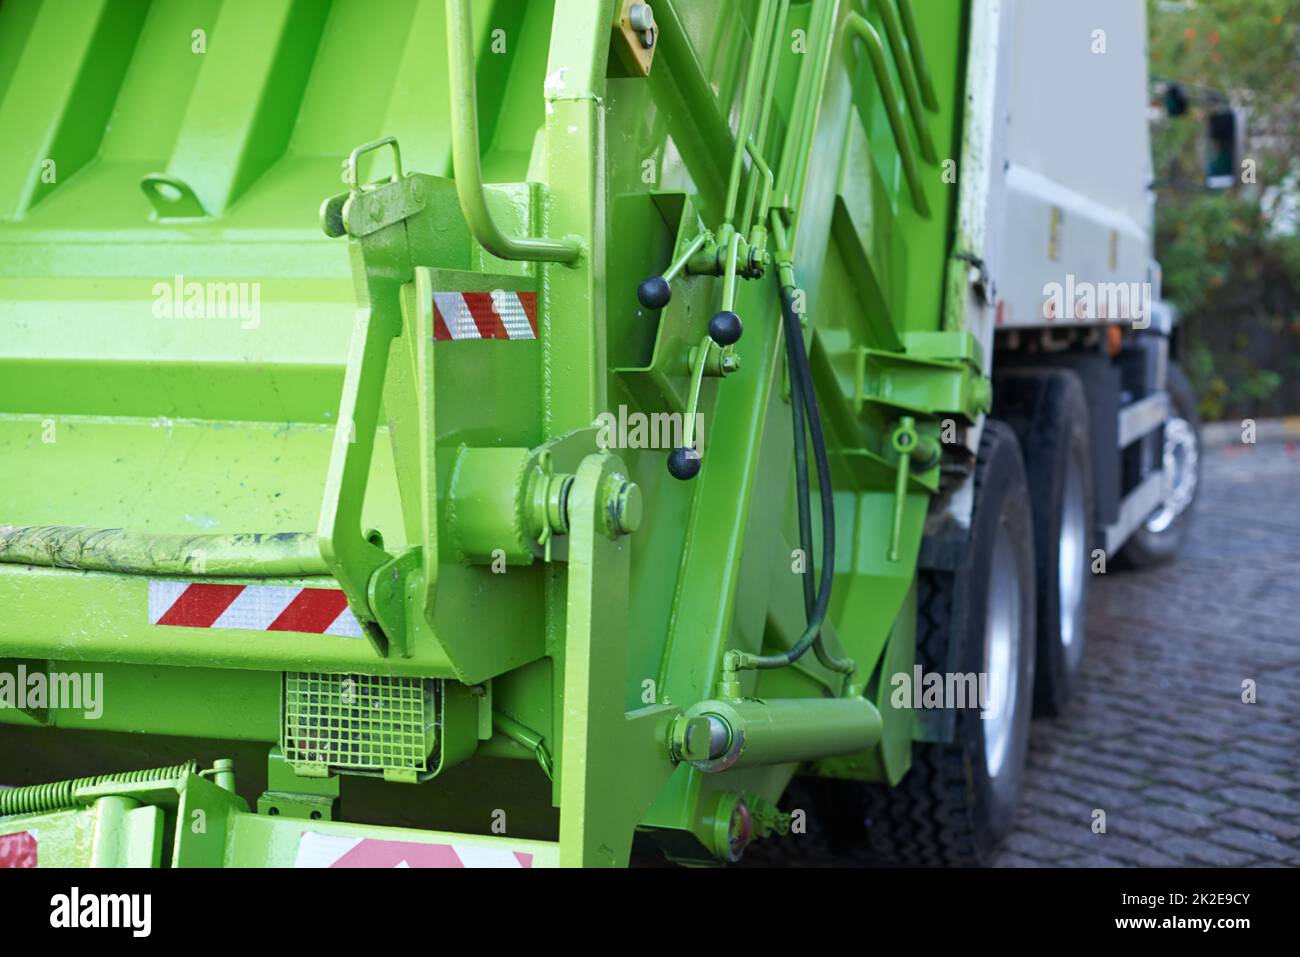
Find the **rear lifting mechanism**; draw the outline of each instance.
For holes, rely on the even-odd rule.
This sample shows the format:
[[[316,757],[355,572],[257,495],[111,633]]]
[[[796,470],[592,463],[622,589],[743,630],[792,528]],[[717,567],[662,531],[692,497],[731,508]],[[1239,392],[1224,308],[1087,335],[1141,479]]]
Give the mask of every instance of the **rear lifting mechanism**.
[[[800,546],[806,559],[802,583],[807,624],[798,641],[786,651],[766,656],[735,650],[726,652],[718,695],[725,699],[740,697],[739,670],[774,669],[795,663],[812,647],[824,668],[851,676],[856,668],[852,660],[835,658],[825,646],[820,632],[827,614],[834,572],[835,522],[829,462],[804,336],[803,297],[796,282],[784,208],[772,204],[775,178],[764,154],[772,109],[788,3],[765,1],[760,8],[758,32],[745,81],[745,92],[731,165],[723,221],[715,236],[703,229],[663,274],[642,281],[636,293],[643,308],[660,310],[671,301],[671,282],[681,274],[723,276],[721,309],[709,320],[708,335],[693,352],[690,365],[692,378],[683,446],[670,453],[667,465],[673,477],[686,481],[698,475],[702,464],[693,433],[704,374],[712,368],[724,376],[739,365],[732,349],[743,333],[743,323],[734,310],[737,278],[762,279],[774,257],[767,250],[769,224],[778,272],[791,403]],[[812,516],[808,464],[809,444],[816,464],[822,532],[821,575],[814,585]],[[743,210],[739,202],[746,157],[751,161]],[[865,739],[873,734],[870,720],[858,726]],[[719,362],[710,362],[715,345],[722,352]],[[724,737],[716,733],[708,736],[716,742]]]
[[[725,375],[739,368],[739,359],[731,348],[743,336],[743,322],[734,310],[736,277],[762,278],[770,259],[764,247],[766,242],[765,230],[759,225],[755,226],[747,242],[729,222],[720,230],[716,239],[706,230],[698,235],[663,275],[651,277],[641,283],[637,291],[638,301],[647,309],[661,309],[671,301],[671,282],[684,271],[692,275],[725,276],[722,307],[709,321],[707,338],[692,352],[690,364],[692,379],[686,433],[683,446],[673,450],[668,459],[668,470],[678,480],[691,480],[699,473],[702,463],[701,456],[695,448],[694,424],[703,377],[707,374]],[[712,351],[715,345],[721,351],[716,357]]]
[[[708,335],[693,353],[691,393],[683,446],[669,454],[668,470],[678,480],[691,480],[701,471],[701,455],[695,447],[694,426],[703,376],[710,367],[723,376],[739,367],[733,348],[743,335],[743,323],[734,309],[737,278],[761,279],[770,263],[765,224],[774,188],[774,175],[763,155],[772,109],[782,44],[776,41],[788,16],[789,1],[764,0],[760,7],[759,26],[746,76],[741,116],[731,162],[723,221],[715,236],[706,230],[699,234],[663,274],[642,281],[636,293],[643,308],[660,310],[671,301],[671,282],[684,270],[691,274],[724,277],[721,308],[709,321]],[[740,190],[746,155],[750,162],[744,206],[740,209]],[[715,345],[722,352],[720,361],[714,364],[711,351]]]

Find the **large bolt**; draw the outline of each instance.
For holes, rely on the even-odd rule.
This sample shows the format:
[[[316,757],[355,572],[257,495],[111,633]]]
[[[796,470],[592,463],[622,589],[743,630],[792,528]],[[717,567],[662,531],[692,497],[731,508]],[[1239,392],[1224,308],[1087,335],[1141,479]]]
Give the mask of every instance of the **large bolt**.
[[[636,3],[629,10],[629,23],[635,31],[641,32],[654,29],[655,23],[652,9],[648,3]]]
[[[670,736],[670,750],[675,761],[701,763],[723,757],[731,745],[731,732],[727,724],[715,715],[702,715],[690,716],[680,715],[675,719]]]
[[[615,494],[612,503],[612,515],[616,529],[622,534],[631,534],[639,528],[643,517],[643,507],[642,494],[638,485],[632,482],[623,482]]]
[[[647,50],[652,49],[655,43],[657,31],[652,10],[649,4],[637,3],[630,8],[628,16],[630,27],[639,35],[642,47]]]
[[[688,717],[681,715],[676,718],[671,734],[670,749],[674,760],[685,762],[705,761],[710,757],[711,741],[711,725],[707,716]]]

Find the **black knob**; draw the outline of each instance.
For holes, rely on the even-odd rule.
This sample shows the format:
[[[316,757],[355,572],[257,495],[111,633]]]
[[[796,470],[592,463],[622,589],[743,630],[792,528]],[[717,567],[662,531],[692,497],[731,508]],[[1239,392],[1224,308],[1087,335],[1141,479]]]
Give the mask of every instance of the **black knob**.
[[[738,315],[730,311],[721,311],[714,315],[709,323],[708,330],[710,336],[716,344],[723,347],[731,345],[738,341],[741,337],[743,332],[743,325]]]
[[[673,450],[668,457],[668,470],[673,477],[684,481],[692,479],[699,473],[702,462],[699,452],[690,448],[681,447]]]
[[[637,295],[639,301],[646,309],[660,309],[667,305],[671,298],[671,286],[662,276],[653,276],[645,280],[638,286]]]

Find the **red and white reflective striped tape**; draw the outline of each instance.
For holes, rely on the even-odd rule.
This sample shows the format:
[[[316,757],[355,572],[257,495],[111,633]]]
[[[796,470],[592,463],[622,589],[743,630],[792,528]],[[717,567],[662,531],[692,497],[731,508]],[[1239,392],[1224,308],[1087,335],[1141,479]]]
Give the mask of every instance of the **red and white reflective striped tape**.
[[[442,844],[362,838],[306,832],[302,836],[295,859],[294,868],[532,868],[532,854],[478,845]]]
[[[0,836],[0,869],[21,868],[37,868],[38,841],[36,833],[32,831],[24,831]]]
[[[498,339],[525,340],[537,338],[537,294],[533,292],[511,292],[498,290],[494,292],[433,292],[435,341],[478,339]]]
[[[148,585],[149,621],[150,625],[266,631],[283,631],[357,638],[364,637],[360,625],[348,606],[344,593],[340,589],[266,585],[247,585],[149,580]]]

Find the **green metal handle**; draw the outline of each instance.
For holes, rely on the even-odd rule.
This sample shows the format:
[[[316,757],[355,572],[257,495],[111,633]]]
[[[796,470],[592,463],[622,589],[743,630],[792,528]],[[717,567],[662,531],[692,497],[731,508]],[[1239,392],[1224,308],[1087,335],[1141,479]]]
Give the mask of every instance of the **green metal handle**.
[[[390,183],[400,181],[402,177],[402,169],[400,148],[395,137],[389,136],[360,145],[351,152],[345,162],[343,180],[352,190],[360,189],[358,166],[360,157],[367,153],[380,149],[385,146],[391,146],[393,154],[394,172],[390,179]]]
[[[923,190],[918,162],[907,134],[898,104],[897,95],[889,76],[885,50],[879,35],[869,21],[857,13],[852,13],[846,18],[844,28],[848,34],[857,36],[862,41],[872,67],[881,95],[916,210],[923,218],[930,218],[930,209]]]
[[[700,401],[703,381],[711,352],[715,345],[710,337],[705,336],[694,353],[695,363],[691,371],[692,376],[683,434],[683,448],[694,449],[696,442],[695,427]]]
[[[890,437],[890,445],[898,456],[894,507],[889,557],[890,562],[898,562],[900,554],[903,517],[912,464],[915,458],[918,470],[925,471],[935,466],[941,457],[941,450],[937,441],[931,437],[922,435],[917,431],[915,418],[904,415]]]
[[[468,0],[445,0],[446,14],[454,176],[461,207],[474,238],[487,250],[500,259],[573,264],[579,259],[581,248],[577,241],[506,236],[495,221],[487,204],[481,166],[472,21]]]

